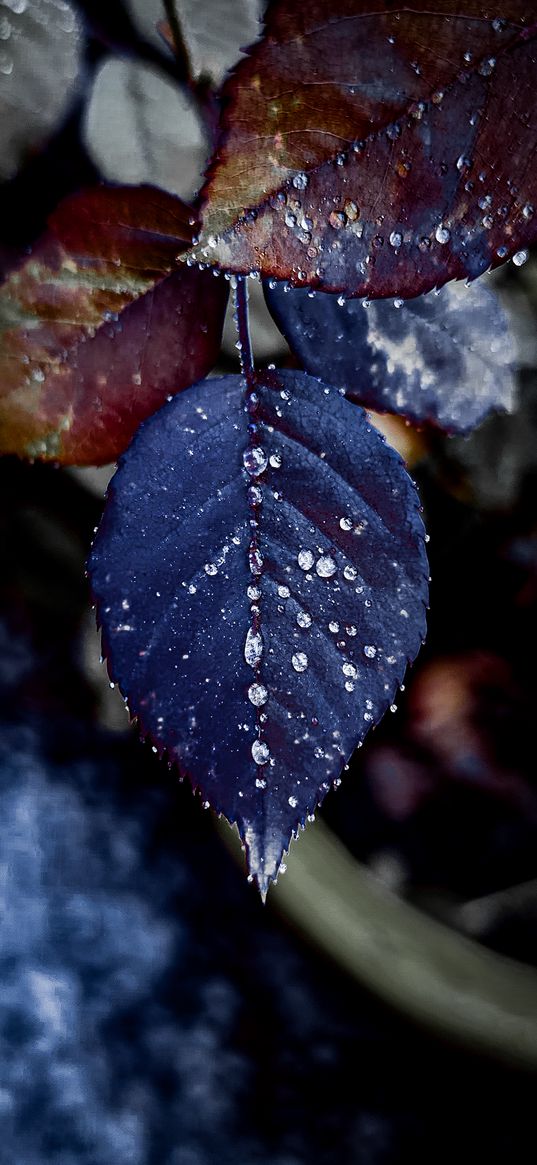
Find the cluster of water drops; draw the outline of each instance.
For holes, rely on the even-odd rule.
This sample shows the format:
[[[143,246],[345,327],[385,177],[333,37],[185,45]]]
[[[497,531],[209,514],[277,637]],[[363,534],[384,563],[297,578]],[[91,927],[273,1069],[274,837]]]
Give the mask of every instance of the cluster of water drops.
[[[250,521],[251,531],[248,555],[251,580],[247,593],[250,604],[251,623],[246,636],[244,651],[245,661],[254,670],[254,678],[248,689],[248,699],[256,710],[258,734],[251,747],[252,758],[260,770],[272,761],[268,745],[262,738],[262,731],[266,718],[264,707],[268,699],[268,690],[259,678],[264,646],[261,624],[260,608],[261,590],[258,582],[263,569],[263,559],[258,540],[259,512],[263,499],[263,491],[258,479],[269,466],[269,458],[262,445],[255,443],[257,428],[255,420],[257,401],[256,393],[249,391],[247,403],[250,420],[250,442],[243,454],[243,466],[248,482],[248,499],[251,515]],[[266,788],[266,780],[260,771],[255,782],[258,788]]]

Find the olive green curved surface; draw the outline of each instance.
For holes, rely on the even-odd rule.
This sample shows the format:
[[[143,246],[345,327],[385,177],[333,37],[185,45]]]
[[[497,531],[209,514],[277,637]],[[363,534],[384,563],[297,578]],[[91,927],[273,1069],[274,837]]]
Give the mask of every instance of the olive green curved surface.
[[[396,896],[369,873],[319,819],[292,844],[285,873],[269,891],[268,903],[286,915],[296,927],[341,967],[387,1003],[435,1033],[474,1050],[521,1067],[537,1069],[537,973],[529,967],[499,955],[433,919]],[[226,843],[240,856],[240,844],[237,836],[222,819],[217,826]]]

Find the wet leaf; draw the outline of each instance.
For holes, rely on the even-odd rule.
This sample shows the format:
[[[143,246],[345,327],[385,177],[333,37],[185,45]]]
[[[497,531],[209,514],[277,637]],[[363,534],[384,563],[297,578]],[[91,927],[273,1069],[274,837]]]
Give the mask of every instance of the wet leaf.
[[[110,58],[103,62],[95,76],[85,122],[85,140],[91,156],[107,180],[128,183],[151,183],[189,200],[197,192],[207,152],[205,135],[192,101],[178,86],[153,67],[138,61]]]
[[[345,300],[319,291],[312,297],[306,289],[289,290],[282,284],[265,284],[265,296],[274,318],[305,370],[345,390],[348,398],[379,411],[398,413],[417,422],[430,422],[452,432],[463,433],[478,425],[492,409],[509,409],[513,402],[516,352],[508,321],[497,296],[479,281],[468,287],[453,283],[440,291],[405,302],[376,300],[366,306],[360,299]]]
[[[347,758],[391,704],[408,662],[415,656],[424,634],[427,568],[417,494],[398,456],[369,424],[364,412],[327,386],[301,372],[258,373],[257,404],[244,405],[244,381],[235,375],[200,383],[171,402],[141,428],[112,481],[105,513],[90,559],[90,571],[111,677],[117,681],[144,733],[187,774],[204,799],[237,825],[249,852],[250,867],[263,894],[277,874],[285,849],[341,772]]]
[[[186,265],[177,270],[177,257],[190,240],[189,209],[176,198],[149,187],[92,190],[65,201],[51,218],[51,231],[0,287],[0,451],[76,464],[100,464],[117,458],[143,419],[162,404],[168,394],[177,392],[209,371],[218,353],[227,293],[224,281]]]
[[[19,167],[48,137],[65,113],[75,93],[81,62],[79,21],[72,6],[63,0],[0,0],[0,181],[12,177]]]
[[[509,0],[496,18],[481,0],[469,0],[462,13],[456,0],[444,0],[434,11],[420,3],[406,11],[359,0],[315,0],[305,6],[300,0],[281,0],[270,7],[265,35],[224,86],[226,104],[219,144],[204,190],[201,253],[210,261],[243,273],[257,268],[263,275],[357,295],[412,297],[454,278],[473,278],[529,245],[537,236],[537,60],[535,8],[528,0]]]

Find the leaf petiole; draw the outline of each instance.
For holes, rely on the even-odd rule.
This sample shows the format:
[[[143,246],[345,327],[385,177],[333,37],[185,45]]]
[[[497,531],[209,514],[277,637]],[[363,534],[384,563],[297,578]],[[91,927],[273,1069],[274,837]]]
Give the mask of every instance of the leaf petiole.
[[[248,292],[247,277],[238,275],[234,284],[235,310],[234,316],[238,335],[237,347],[239,352],[242,373],[245,378],[248,391],[254,390],[255,385],[255,372],[249,322]]]

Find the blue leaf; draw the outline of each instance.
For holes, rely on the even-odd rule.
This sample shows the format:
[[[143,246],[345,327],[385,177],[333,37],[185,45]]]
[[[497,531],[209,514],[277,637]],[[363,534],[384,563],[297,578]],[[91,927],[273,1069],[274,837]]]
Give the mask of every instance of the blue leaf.
[[[494,409],[508,410],[513,404],[516,351],[507,318],[497,296],[479,280],[467,287],[453,282],[440,291],[410,300],[374,300],[365,307],[363,299],[346,299],[318,291],[312,296],[307,289],[286,290],[283,283],[265,284],[265,296],[274,319],[306,371],[344,389],[350,399],[381,412],[396,412],[418,423],[427,422],[453,433],[465,433],[475,427]]]
[[[263,894],[278,871],[284,851],[340,773],[348,757],[389,706],[424,636],[428,570],[417,493],[400,459],[369,424],[363,411],[344,399],[339,392],[300,372],[258,373],[256,394],[246,402],[244,381],[236,375],[201,382],[179,395],[141,427],[114,476],[89,565],[111,677],[117,681],[144,733],[187,775],[206,801],[237,825],[248,850],[251,870]]]

